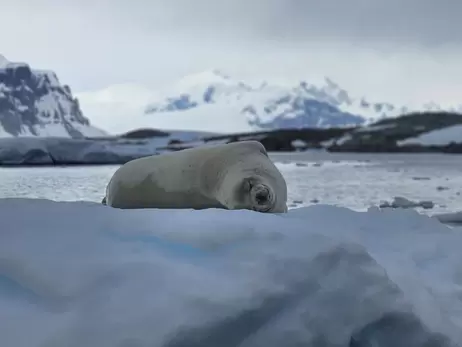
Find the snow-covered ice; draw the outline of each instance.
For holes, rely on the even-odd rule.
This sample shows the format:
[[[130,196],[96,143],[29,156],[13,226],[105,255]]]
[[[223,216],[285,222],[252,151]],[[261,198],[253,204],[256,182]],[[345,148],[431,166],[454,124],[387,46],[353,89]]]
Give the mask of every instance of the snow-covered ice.
[[[436,220],[409,210],[371,210],[367,212],[356,212],[345,208],[323,205],[295,209],[284,215],[262,214],[250,211],[202,210],[120,210],[89,202],[57,202],[29,199],[1,199],[0,207],[0,345],[20,347],[93,346],[219,347],[372,346],[456,346],[462,343],[462,275],[461,231],[444,226]]]
[[[83,164],[120,163],[143,156],[161,153],[168,146],[170,142],[175,140],[187,142],[192,141],[200,141],[198,140],[207,134],[203,132],[193,132],[171,131],[165,136],[159,136],[145,139],[127,138],[111,138],[109,137],[97,139],[75,139],[55,136],[45,137],[32,136],[26,137],[14,137],[0,138],[0,164],[34,164],[79,163]],[[50,132],[55,128],[46,126],[44,130]],[[61,125],[57,125],[56,130],[62,129]],[[78,129],[81,127],[77,126],[74,128]]]
[[[401,141],[398,142],[399,145],[412,145],[441,146],[449,145],[451,143],[462,143],[462,125],[455,125],[440,129],[434,130],[423,134],[419,136]]]

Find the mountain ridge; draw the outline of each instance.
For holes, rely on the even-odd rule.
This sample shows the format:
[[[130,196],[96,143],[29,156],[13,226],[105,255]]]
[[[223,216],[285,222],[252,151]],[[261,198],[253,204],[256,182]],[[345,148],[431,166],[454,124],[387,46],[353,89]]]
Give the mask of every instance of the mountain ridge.
[[[27,63],[8,61],[4,56],[0,56],[0,137],[19,137],[30,136],[45,137],[49,136],[79,138],[106,135],[106,132],[92,126],[88,118],[83,115],[79,102],[73,95],[69,86],[61,84],[55,72],[47,70],[32,69]]]
[[[306,79],[289,84],[276,83],[263,80],[251,82],[235,78],[220,69],[212,69],[188,75],[169,85],[149,92],[141,90],[143,97],[138,104],[132,102],[120,100],[124,96],[120,94],[112,99],[117,100],[117,107],[109,102],[98,103],[93,96],[98,92],[81,93],[79,97],[84,111],[95,115],[95,121],[99,116],[103,127],[114,133],[121,133],[137,128],[173,129],[227,133],[289,128],[347,126],[364,125],[385,118],[391,118],[414,111],[461,111],[462,107],[454,108],[444,108],[432,102],[416,107],[396,105],[390,102],[373,101],[364,96],[357,97],[353,96],[329,77],[325,77],[315,81]],[[132,96],[136,94],[126,90]],[[102,114],[108,115],[103,119]],[[152,96],[150,101],[148,95]]]
[[[238,113],[246,117],[250,130],[313,127],[347,126],[364,124],[378,119],[397,115],[407,111],[406,107],[398,108],[390,103],[373,103],[364,98],[353,98],[343,89],[331,79],[326,77],[320,82],[312,83],[305,80],[289,87],[271,84],[266,81],[261,81],[260,85],[254,86],[243,81],[233,79],[227,74],[217,69],[213,69],[183,78],[172,88],[167,90],[161,100],[150,104],[145,109],[145,115],[168,114],[169,118],[173,112],[182,112],[206,105],[215,104],[234,104],[239,110],[233,110],[234,114]]]

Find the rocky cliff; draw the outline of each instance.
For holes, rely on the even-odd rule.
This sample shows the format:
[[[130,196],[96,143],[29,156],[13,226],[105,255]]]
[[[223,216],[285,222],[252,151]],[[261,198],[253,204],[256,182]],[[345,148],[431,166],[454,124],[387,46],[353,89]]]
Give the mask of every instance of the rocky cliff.
[[[34,136],[45,137],[49,136],[77,138],[103,136],[105,132],[92,126],[89,121],[82,113],[78,100],[74,98],[69,87],[60,83],[55,73],[51,71],[33,70],[27,63],[13,63],[8,61],[0,55],[0,137],[11,137]]]

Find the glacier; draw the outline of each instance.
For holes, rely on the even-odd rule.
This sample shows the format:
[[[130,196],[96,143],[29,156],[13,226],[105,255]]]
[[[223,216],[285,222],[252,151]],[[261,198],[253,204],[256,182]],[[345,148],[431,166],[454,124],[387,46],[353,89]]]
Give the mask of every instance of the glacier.
[[[60,202],[47,200],[11,198],[0,200],[0,345],[20,347],[107,347],[111,346],[206,347],[287,347],[310,346],[381,347],[460,346],[462,342],[462,275],[461,230],[443,225],[437,220],[409,210],[382,210],[375,208],[362,212],[326,205],[299,208],[282,215],[263,214],[251,211],[203,210],[120,210],[90,202]]]

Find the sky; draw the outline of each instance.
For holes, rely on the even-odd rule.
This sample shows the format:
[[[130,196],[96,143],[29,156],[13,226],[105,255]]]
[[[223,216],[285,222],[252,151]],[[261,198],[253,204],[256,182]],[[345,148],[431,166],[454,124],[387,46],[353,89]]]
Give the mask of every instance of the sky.
[[[459,103],[462,92],[462,1],[450,0],[193,0],[0,0],[2,19],[0,23],[0,53],[10,60],[26,62],[37,68],[54,70],[62,82],[70,85],[74,92],[97,90],[118,83],[136,83],[158,88],[185,75],[216,67],[238,78],[251,78],[309,80],[311,76],[326,75],[353,94],[400,103],[435,101],[441,103]]]

